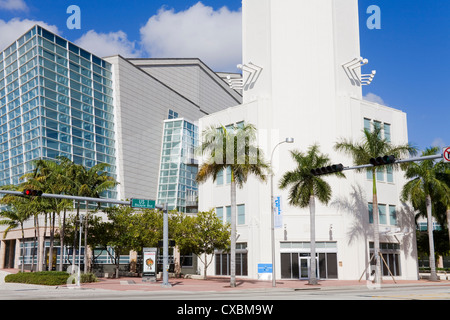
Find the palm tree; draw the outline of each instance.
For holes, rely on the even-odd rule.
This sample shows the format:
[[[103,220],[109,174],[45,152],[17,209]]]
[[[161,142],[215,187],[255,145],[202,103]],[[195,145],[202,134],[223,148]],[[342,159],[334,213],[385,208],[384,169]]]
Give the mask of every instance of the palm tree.
[[[246,124],[242,126],[234,126],[230,128],[212,126],[204,130],[203,135],[203,141],[198,151],[203,155],[207,156],[206,160],[200,167],[196,179],[198,183],[204,183],[209,177],[215,181],[219,173],[228,170],[231,172],[231,234],[230,267],[230,283],[231,287],[236,287],[235,270],[236,228],[236,186],[241,188],[251,174],[263,181],[267,180],[266,179],[265,171],[270,167],[263,158],[262,151],[254,145],[256,138],[256,128],[250,124]]]
[[[405,175],[410,181],[405,184],[402,191],[402,200],[405,201],[410,200],[414,207],[416,209],[420,207],[422,201],[425,199],[428,225],[429,247],[430,251],[429,260],[431,270],[430,279],[432,281],[437,281],[434,245],[433,233],[432,210],[432,204],[433,200],[439,199],[449,195],[450,190],[446,183],[438,178],[438,174],[441,166],[433,160],[424,160],[418,163],[414,162],[407,167]],[[422,156],[428,156],[437,154],[439,151],[439,147],[431,147],[422,152]]]
[[[16,228],[20,226],[21,230],[22,242],[22,258],[21,271],[24,272],[25,241],[24,230],[24,222],[28,220],[33,213],[32,207],[30,204],[30,200],[28,199],[15,196],[9,196],[7,195],[1,199],[1,203],[10,205],[9,210],[4,211],[0,211],[0,217],[4,219],[0,219],[0,225],[6,225],[7,227],[4,232],[4,239],[9,231]]]
[[[369,164],[371,158],[382,157],[386,155],[393,155],[397,158],[403,155],[411,154],[415,154],[415,148],[408,144],[398,145],[393,145],[388,141],[381,137],[381,126],[374,126],[373,130],[371,131],[364,129],[364,138],[358,143],[354,143],[350,140],[343,139],[335,144],[335,148],[337,151],[341,151],[353,157],[353,160],[356,166],[367,164]],[[371,172],[373,184],[373,207],[374,241],[374,255],[376,263],[375,280],[377,284],[381,283],[381,264],[379,252],[380,245],[379,240],[379,223],[377,194],[376,177],[376,172],[377,168],[374,165],[373,167],[357,169],[358,172],[365,171]],[[389,166],[394,169],[398,168],[398,164],[393,164]]]
[[[290,204],[302,208],[309,206],[310,212],[310,227],[311,249],[310,272],[309,283],[314,285],[318,283],[316,274],[315,251],[315,201],[316,197],[321,203],[328,204],[331,198],[332,192],[330,185],[319,176],[316,176],[311,173],[311,169],[325,167],[330,165],[330,161],[327,155],[319,154],[319,145],[312,145],[308,150],[306,154],[299,151],[291,151],[291,157],[296,161],[297,166],[294,170],[286,172],[280,181],[279,186],[282,190],[290,186],[288,199]],[[342,172],[337,172],[332,174],[341,177],[346,177]]]
[[[111,176],[110,176],[106,170],[110,165],[105,163],[99,163],[88,169],[81,165],[73,165],[71,168],[72,172],[71,175],[73,179],[73,184],[72,193],[75,195],[96,198],[100,198],[102,193],[115,187],[119,183]],[[86,256],[87,240],[87,231],[88,213],[85,216],[86,225],[84,228],[85,258]],[[84,272],[87,272],[87,260],[85,259],[84,268]],[[79,217],[79,203],[78,201],[77,210],[77,217]],[[86,202],[86,211],[88,212],[88,202]]]
[[[447,189],[447,192],[444,193],[440,199],[439,199],[441,203],[446,209],[446,218],[447,228],[449,236],[449,242],[450,240],[450,164],[447,162],[440,161],[436,166],[438,167],[437,178],[442,181],[444,181]]]
[[[59,161],[45,159],[35,160],[35,168],[33,172],[28,174],[25,174],[23,178],[29,179],[24,184],[33,186],[34,187],[38,186],[38,189],[46,193],[55,194],[61,194],[66,193],[69,191],[71,180],[67,175],[66,166],[62,164],[63,160]],[[65,199],[61,199],[49,198],[50,199],[45,199],[51,208],[50,227],[50,237],[49,260],[48,268],[52,271],[53,263],[53,250],[55,230],[56,216],[57,214],[59,216],[61,211],[71,207],[71,202]]]

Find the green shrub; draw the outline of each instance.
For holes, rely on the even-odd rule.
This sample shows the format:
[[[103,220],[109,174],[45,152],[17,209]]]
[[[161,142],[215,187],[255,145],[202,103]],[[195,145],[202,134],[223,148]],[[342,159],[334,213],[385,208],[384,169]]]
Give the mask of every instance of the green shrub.
[[[16,274],[10,274],[5,277],[5,282],[18,283],[32,284],[45,285],[61,285],[66,284],[67,280],[70,276],[67,272],[51,271],[43,271],[41,272],[20,272]]]
[[[20,272],[16,274],[10,274],[5,277],[5,282],[16,283],[34,284],[41,285],[63,285],[67,284],[67,281],[70,276],[70,274],[66,272],[54,271],[45,271],[41,272]],[[98,281],[97,277],[91,273],[82,273],[80,276],[81,283],[96,282]]]

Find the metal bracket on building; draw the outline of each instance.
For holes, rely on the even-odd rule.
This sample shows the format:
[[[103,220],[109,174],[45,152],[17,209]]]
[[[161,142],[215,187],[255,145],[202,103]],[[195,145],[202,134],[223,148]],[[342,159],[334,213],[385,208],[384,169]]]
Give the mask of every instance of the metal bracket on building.
[[[360,68],[365,65],[368,64],[368,59],[363,59],[361,56],[343,64],[342,65],[343,68],[349,78],[354,85],[370,85],[374,78],[376,73],[376,70],[371,70],[373,71],[369,74],[363,74],[359,75],[356,71],[357,68]]]

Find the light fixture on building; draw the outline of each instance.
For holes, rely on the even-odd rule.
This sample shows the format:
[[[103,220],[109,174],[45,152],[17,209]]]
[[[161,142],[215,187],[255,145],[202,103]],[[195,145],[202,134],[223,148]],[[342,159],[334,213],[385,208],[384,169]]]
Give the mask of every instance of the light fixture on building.
[[[253,87],[259,77],[260,73],[262,72],[263,68],[252,63],[251,61],[246,64],[238,64],[237,67],[247,74],[246,76],[243,74],[242,78],[238,79],[233,79],[229,76],[226,77],[231,88],[236,89],[241,89],[246,90]],[[245,77],[245,82],[244,80]]]
[[[365,59],[361,57],[359,57],[343,64],[342,65],[343,68],[347,75],[354,84],[358,85],[369,85],[372,81],[376,73],[376,70],[374,70],[369,74],[361,74],[361,76],[357,73],[356,69],[360,68],[365,65],[368,64],[368,59]]]

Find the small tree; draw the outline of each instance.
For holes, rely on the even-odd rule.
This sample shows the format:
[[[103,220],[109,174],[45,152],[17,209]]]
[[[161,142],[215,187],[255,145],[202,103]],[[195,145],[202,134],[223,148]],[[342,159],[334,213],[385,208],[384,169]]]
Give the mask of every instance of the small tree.
[[[195,218],[195,226],[194,231],[191,235],[192,249],[193,253],[197,255],[204,266],[204,278],[207,279],[207,269],[213,260],[213,256],[208,260],[208,255],[213,255],[214,250],[220,250],[229,249],[230,245],[230,225],[226,224],[224,225],[214,212],[214,209],[206,212],[199,212]],[[202,253],[205,257],[201,257]]]

